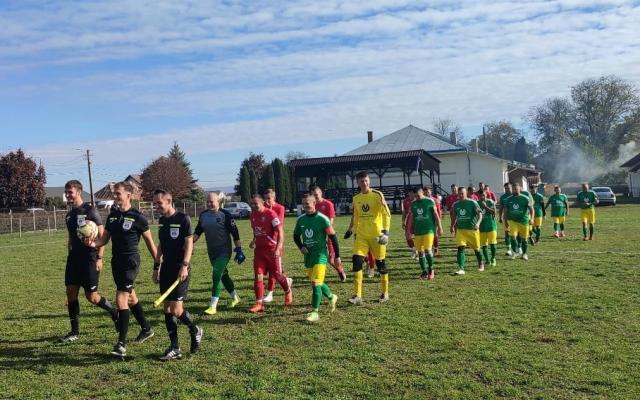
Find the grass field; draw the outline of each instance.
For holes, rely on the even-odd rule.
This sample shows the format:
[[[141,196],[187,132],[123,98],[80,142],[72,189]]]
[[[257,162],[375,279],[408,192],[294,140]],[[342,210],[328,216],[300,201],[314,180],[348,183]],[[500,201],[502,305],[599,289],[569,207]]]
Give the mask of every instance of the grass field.
[[[328,273],[330,287],[341,297],[338,311],[328,315],[326,303],[321,309],[321,322],[312,326],[304,321],[311,295],[299,254],[288,236],[284,269],[294,278],[295,306],[284,309],[282,291],[264,314],[251,315],[246,311],[253,301],[251,257],[242,265],[229,266],[243,300],[238,309],[226,310],[228,295],[224,293],[217,316],[201,317],[209,298],[210,272],[203,240],[196,245],[190,297],[186,304],[205,331],[202,352],[176,362],[162,363],[155,360],[168,344],[162,312],[150,306],[158,291],[150,281],[151,261],[147,253],[136,287],[157,335],[142,345],[129,344],[127,361],[113,360],[108,354],[117,337],[108,315],[81,298],[81,340],[68,346],[53,343],[69,330],[64,291],[65,234],[0,236],[0,303],[2,307],[0,335],[0,398],[44,398],[67,399],[104,398],[236,398],[241,399],[334,398],[549,398],[638,398],[640,391],[640,280],[638,272],[640,249],[640,205],[599,208],[595,242],[582,242],[576,211],[568,222],[569,237],[561,242],[551,237],[551,222],[544,227],[542,244],[530,249],[530,262],[506,260],[502,244],[499,248],[498,266],[480,274],[472,265],[464,278],[449,275],[455,270],[455,252],[450,234],[443,239],[442,256],[436,259],[436,281],[418,281],[419,266],[409,256],[399,229],[399,218],[394,215],[388,261],[391,271],[391,302],[378,306],[378,277],[365,280],[365,307],[350,306],[345,301],[352,293],[352,283],[338,284],[333,272]],[[115,292],[107,257],[99,289],[112,301]],[[241,235],[246,246],[250,232],[246,221],[240,221]],[[188,349],[187,328],[179,327],[182,349]],[[344,232],[349,219],[342,217],[336,221],[339,234]],[[351,241],[341,241],[345,259],[349,259]],[[128,337],[135,337],[139,328],[133,319]],[[287,218],[287,232],[293,230],[294,218]]]

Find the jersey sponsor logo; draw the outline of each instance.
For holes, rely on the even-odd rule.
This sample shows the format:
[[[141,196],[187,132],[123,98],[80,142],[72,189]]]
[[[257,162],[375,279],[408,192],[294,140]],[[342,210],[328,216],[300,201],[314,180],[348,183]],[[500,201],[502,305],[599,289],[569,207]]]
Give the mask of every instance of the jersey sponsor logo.
[[[417,213],[418,215],[422,215],[424,213],[423,209],[417,209]]]
[[[307,238],[312,238],[314,235],[314,233],[312,229],[305,229],[304,233]]]
[[[85,224],[86,216],[87,215],[77,215],[77,225],[79,226],[83,226]]]
[[[122,227],[124,231],[128,231],[132,228],[133,222],[133,221],[129,219],[125,219],[123,222],[123,223]]]
[[[264,234],[263,230],[261,226],[257,226],[254,228],[254,232],[255,236],[262,236]]]
[[[170,229],[170,236],[173,240],[174,239],[178,238],[180,230],[180,228],[176,228],[172,227]]]
[[[365,203],[366,204],[362,204],[361,208],[362,212],[366,213],[370,211],[370,209],[369,205]]]
[[[216,221],[217,223],[221,223],[222,221],[223,220],[219,217],[216,217]]]
[[[462,209],[460,209],[458,213],[459,213],[460,216],[465,216],[466,214],[466,210]]]
[[[518,210],[520,207],[519,205],[514,203],[512,206],[512,207],[514,210]]]

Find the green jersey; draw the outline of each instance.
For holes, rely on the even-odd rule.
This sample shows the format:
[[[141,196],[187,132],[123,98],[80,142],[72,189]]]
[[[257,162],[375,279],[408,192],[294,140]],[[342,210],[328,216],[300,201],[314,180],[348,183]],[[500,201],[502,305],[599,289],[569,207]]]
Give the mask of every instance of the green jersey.
[[[411,208],[413,223],[414,235],[423,235],[429,233],[435,233],[436,221],[435,223],[434,213],[436,212],[435,203],[431,198],[424,198],[422,199],[417,199],[412,203]]]
[[[326,231],[331,227],[331,223],[328,217],[321,213],[317,212],[311,215],[303,214],[297,220],[294,232],[294,236],[301,236],[303,245],[310,251],[304,257],[305,267],[310,268],[318,264],[326,265],[328,260],[329,255],[327,245],[327,235]]]
[[[503,209],[505,207],[507,199],[511,197],[512,195],[512,193],[505,193],[501,195],[498,201],[498,203],[500,207],[500,209]]]
[[[455,203],[453,207],[456,220],[456,227],[459,229],[463,229],[470,230],[474,229],[478,219],[477,213],[480,209],[476,201],[469,199],[464,200],[459,200]]]
[[[597,197],[594,191],[589,190],[587,191],[582,191],[578,192],[577,197],[577,201],[580,206],[580,208],[585,209],[587,209],[594,208]]]
[[[530,192],[522,190],[520,193],[522,195],[524,195],[528,197],[530,202],[529,204],[533,206],[534,199]]]
[[[561,217],[566,216],[566,209],[568,202],[567,196],[564,194],[554,194],[549,198],[548,202],[551,206],[551,217]]]
[[[478,203],[483,213],[483,217],[481,221],[479,231],[482,232],[491,232],[497,230],[497,225],[496,221],[495,216],[486,210],[484,206],[489,208],[495,210],[495,203],[491,199],[487,199],[484,201],[479,201]]]
[[[542,217],[544,214],[544,197],[543,195],[539,193],[535,193],[533,196],[533,200],[534,216],[537,217]]]
[[[515,195],[508,199],[506,203],[507,215],[508,220],[517,222],[525,225],[529,224],[530,217],[529,210],[530,202],[530,198],[525,195],[521,194],[519,195]]]

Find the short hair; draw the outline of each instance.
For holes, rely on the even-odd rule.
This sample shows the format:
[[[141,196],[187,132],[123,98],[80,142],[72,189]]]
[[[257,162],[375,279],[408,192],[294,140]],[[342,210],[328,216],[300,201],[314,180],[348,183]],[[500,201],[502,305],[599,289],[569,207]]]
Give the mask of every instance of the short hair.
[[[264,191],[264,195],[271,194],[272,192],[275,196],[276,193],[274,189],[270,188],[266,188]]]
[[[303,200],[306,199],[313,199],[314,203],[316,202],[316,199],[314,195],[310,193],[308,193],[308,194],[304,196]]]
[[[517,187],[521,187],[521,184],[517,182],[516,182],[512,184],[512,186]]]
[[[82,184],[80,181],[76,180],[68,180],[70,181],[66,182],[64,188],[66,189],[75,188],[76,190],[81,191],[83,190]]]
[[[163,198],[168,196],[171,200],[172,198],[172,194],[170,191],[163,189],[155,189],[153,193],[153,196],[157,196],[158,195]]]
[[[114,189],[118,188],[122,188],[126,191],[130,193],[133,193],[133,187],[129,182],[123,181],[119,181],[121,182],[117,182],[114,186]]]
[[[318,189],[322,190],[319,185],[318,185],[314,183],[309,186],[309,191],[310,193],[316,190],[317,189]]]
[[[505,182],[503,186],[505,187],[505,188],[509,186],[512,186],[512,183],[510,182],[506,182],[506,184]]]
[[[356,179],[361,179],[369,176],[367,171],[361,171],[356,174]]]
[[[415,188],[414,186],[411,190],[412,193],[418,193],[418,192],[421,188],[417,186]]]
[[[251,199],[259,199],[263,201],[264,201],[264,197],[260,194],[258,193],[256,193],[251,196]]]
[[[560,186],[559,185],[555,185],[554,188],[555,189],[560,189]]]
[[[457,189],[457,191],[468,191],[466,190],[468,189],[463,186],[459,186]]]
[[[451,187],[457,187],[457,185],[453,184],[452,183]]]

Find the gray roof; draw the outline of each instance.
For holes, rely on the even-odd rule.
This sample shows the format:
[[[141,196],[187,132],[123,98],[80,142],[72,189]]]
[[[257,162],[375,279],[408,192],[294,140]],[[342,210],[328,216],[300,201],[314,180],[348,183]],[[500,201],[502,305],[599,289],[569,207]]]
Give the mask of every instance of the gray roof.
[[[56,197],[64,199],[64,193],[65,189],[63,185],[58,187],[45,187],[45,196],[48,197],[52,197],[52,198]],[[82,192],[82,196],[85,201],[86,201],[90,200],[90,196],[91,197],[89,193],[83,190]]]
[[[344,154],[345,156],[350,155],[358,155],[406,151],[422,149],[430,153],[436,153],[466,151],[466,147],[461,144],[454,144],[447,138],[441,135],[421,129],[412,125],[406,127],[364,145]]]

